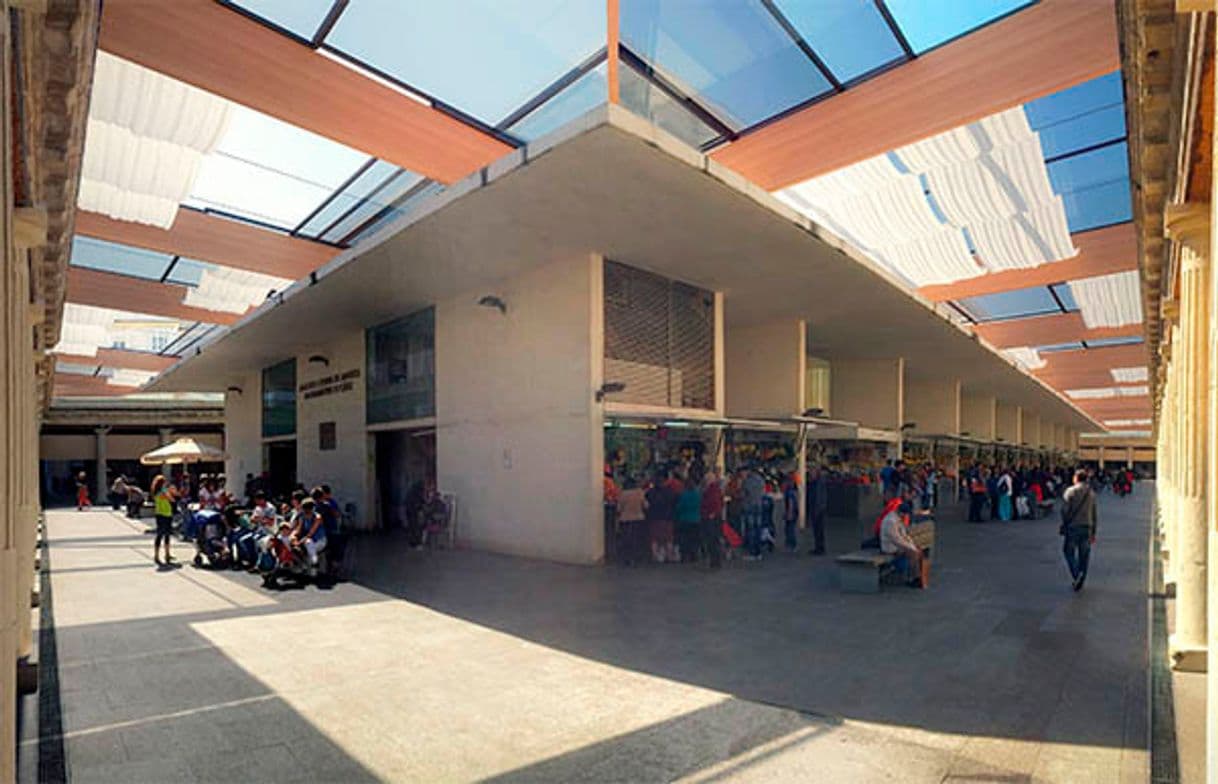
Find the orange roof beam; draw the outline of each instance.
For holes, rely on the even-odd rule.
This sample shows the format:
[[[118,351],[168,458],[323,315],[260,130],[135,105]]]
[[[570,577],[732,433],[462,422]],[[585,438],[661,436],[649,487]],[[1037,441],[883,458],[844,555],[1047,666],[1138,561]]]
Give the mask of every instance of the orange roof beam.
[[[512,146],[446,113],[407,96],[211,0],[106,0],[103,8],[99,47],[107,52],[441,182],[451,184],[511,151]]]
[[[242,315],[189,306],[182,303],[188,287],[145,280],[128,276],[77,267],[68,267],[66,302],[121,310],[184,321],[228,325],[235,323]]]
[[[1114,6],[1106,0],[1044,0],[831,98],[785,116],[712,153],[712,157],[768,190],[777,190],[909,144],[1111,72],[1120,67]]]
[[[77,213],[76,234],[126,245],[199,260],[239,269],[296,280],[304,277],[333,258],[340,251],[326,244],[290,236],[242,222],[191,209],[180,209],[172,228],[164,229],[144,224],[117,220],[101,214],[83,211]]]
[[[917,293],[934,302],[942,302],[1093,277],[1136,269],[1137,251],[1136,229],[1132,221],[1071,235],[1072,240],[1079,253],[1072,258],[1048,263],[1028,269],[1010,270],[988,274],[948,284],[921,287]]]
[[[981,323],[973,326],[973,332],[996,348],[1035,347],[1090,340],[1140,336],[1144,325],[1140,323],[1111,328],[1087,328],[1079,311],[1072,312]]]
[[[95,356],[68,354],[56,354],[57,359],[69,363],[154,372],[160,372],[170,367],[178,360],[178,356],[157,354],[125,349],[99,348]]]

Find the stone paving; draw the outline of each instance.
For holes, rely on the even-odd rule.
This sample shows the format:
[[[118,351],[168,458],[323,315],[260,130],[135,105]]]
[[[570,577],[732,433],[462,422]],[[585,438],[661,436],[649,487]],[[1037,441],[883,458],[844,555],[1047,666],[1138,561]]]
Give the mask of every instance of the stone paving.
[[[1144,485],[1129,499],[1102,498],[1099,539],[1087,588],[1078,595],[1069,590],[1054,519],[977,525],[942,520],[931,589],[888,588],[876,596],[840,594],[832,559],[777,554],[758,563],[732,562],[719,573],[686,566],[627,568],[574,567],[471,552],[410,552],[393,535],[361,539],[352,553],[353,580],[328,589],[266,591],[246,573],[155,569],[144,528],[105,511],[47,513],[66,763],[72,782],[445,781],[665,781],[1138,782],[1147,780],[1147,542],[1151,490]],[[855,525],[831,525],[830,551],[853,549]]]

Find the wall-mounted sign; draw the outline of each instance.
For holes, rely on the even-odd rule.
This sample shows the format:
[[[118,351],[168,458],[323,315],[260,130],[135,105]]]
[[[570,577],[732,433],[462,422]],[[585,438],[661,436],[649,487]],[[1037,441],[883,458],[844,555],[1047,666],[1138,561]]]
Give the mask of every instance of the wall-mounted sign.
[[[319,423],[319,449],[322,451],[336,450],[336,423],[332,421]]]
[[[303,399],[307,400],[334,394],[352,391],[355,387],[355,380],[359,378],[361,374],[360,369],[353,369],[345,372],[333,374],[303,383],[298,387]]]

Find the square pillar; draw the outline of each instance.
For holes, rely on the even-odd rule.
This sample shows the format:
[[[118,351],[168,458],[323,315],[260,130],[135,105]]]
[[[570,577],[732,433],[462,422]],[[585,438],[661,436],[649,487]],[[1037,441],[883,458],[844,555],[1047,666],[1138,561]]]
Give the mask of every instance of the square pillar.
[[[832,416],[837,419],[855,422],[866,427],[898,431],[904,422],[904,359],[894,359],[844,360],[832,360],[831,383]]]
[[[994,396],[971,393],[964,391],[961,397],[961,434],[966,434],[970,437],[985,442],[991,442],[995,440],[996,434],[997,400]]]
[[[726,410],[727,416],[760,418],[773,417],[785,418],[803,412],[805,407],[806,363],[806,323],[801,320],[782,320],[765,324],[744,326],[729,326],[725,331],[724,363]]]

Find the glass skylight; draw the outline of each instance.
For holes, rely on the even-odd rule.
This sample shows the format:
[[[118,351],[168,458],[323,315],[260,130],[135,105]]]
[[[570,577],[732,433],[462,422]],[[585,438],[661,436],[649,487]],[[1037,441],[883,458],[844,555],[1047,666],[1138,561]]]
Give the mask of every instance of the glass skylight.
[[[82,236],[74,236],[70,264],[80,267],[132,276],[152,280],[159,280],[173,259],[170,255]]]
[[[968,298],[959,300],[957,304],[979,322],[1009,319],[1062,312],[1046,287],[1027,288]]]
[[[1037,347],[1037,351],[1041,354],[1065,351],[1080,350],[1086,347],[1080,342],[1070,342]]]
[[[719,137],[718,132],[664,92],[645,79],[631,68],[624,65],[619,70],[620,98],[622,105],[690,145],[697,148]]]
[[[1122,142],[1051,162],[1047,165],[1050,181],[1055,192],[1063,198],[1070,231],[1076,232],[1127,221],[1132,218],[1129,179],[1127,144]]]
[[[387,0],[351,0],[324,43],[493,126],[497,124],[606,44],[606,13],[604,0],[466,0],[462,2],[391,2]]]
[[[217,149],[204,158],[189,201],[192,205],[210,208],[286,229],[294,228],[368,160],[367,155],[328,139],[243,107],[234,110],[230,124]]]
[[[527,142],[532,142],[592,109],[605,103],[607,99],[607,65],[603,64],[585,74],[547,102],[507,129],[513,135]]]
[[[1122,337],[1087,340],[1086,344],[1088,348],[1097,348],[1122,345],[1129,345],[1138,344],[1143,342],[1143,338],[1139,336],[1132,336],[1128,337]]]
[[[970,32],[982,26],[1031,4],[1031,0],[887,0],[887,6],[914,51],[919,54]]]
[[[218,265],[193,259],[179,258],[173,266],[164,282],[181,285],[194,286],[198,285],[205,271],[215,269]]]
[[[1046,159],[1051,159],[1126,136],[1123,89],[1120,72],[1117,71],[1030,102],[1024,106],[1030,125],[1039,134]]]
[[[762,4],[729,0],[701,3],[654,0],[622,0],[620,11],[620,33],[623,44],[736,131],[831,91],[829,80],[794,42]]]
[[[905,57],[905,52],[874,3],[863,0],[777,0],[776,5],[787,19],[799,32],[840,82],[847,82]]]
[[[304,39],[310,41],[336,0],[240,0],[237,5],[271,23],[283,28]]]

